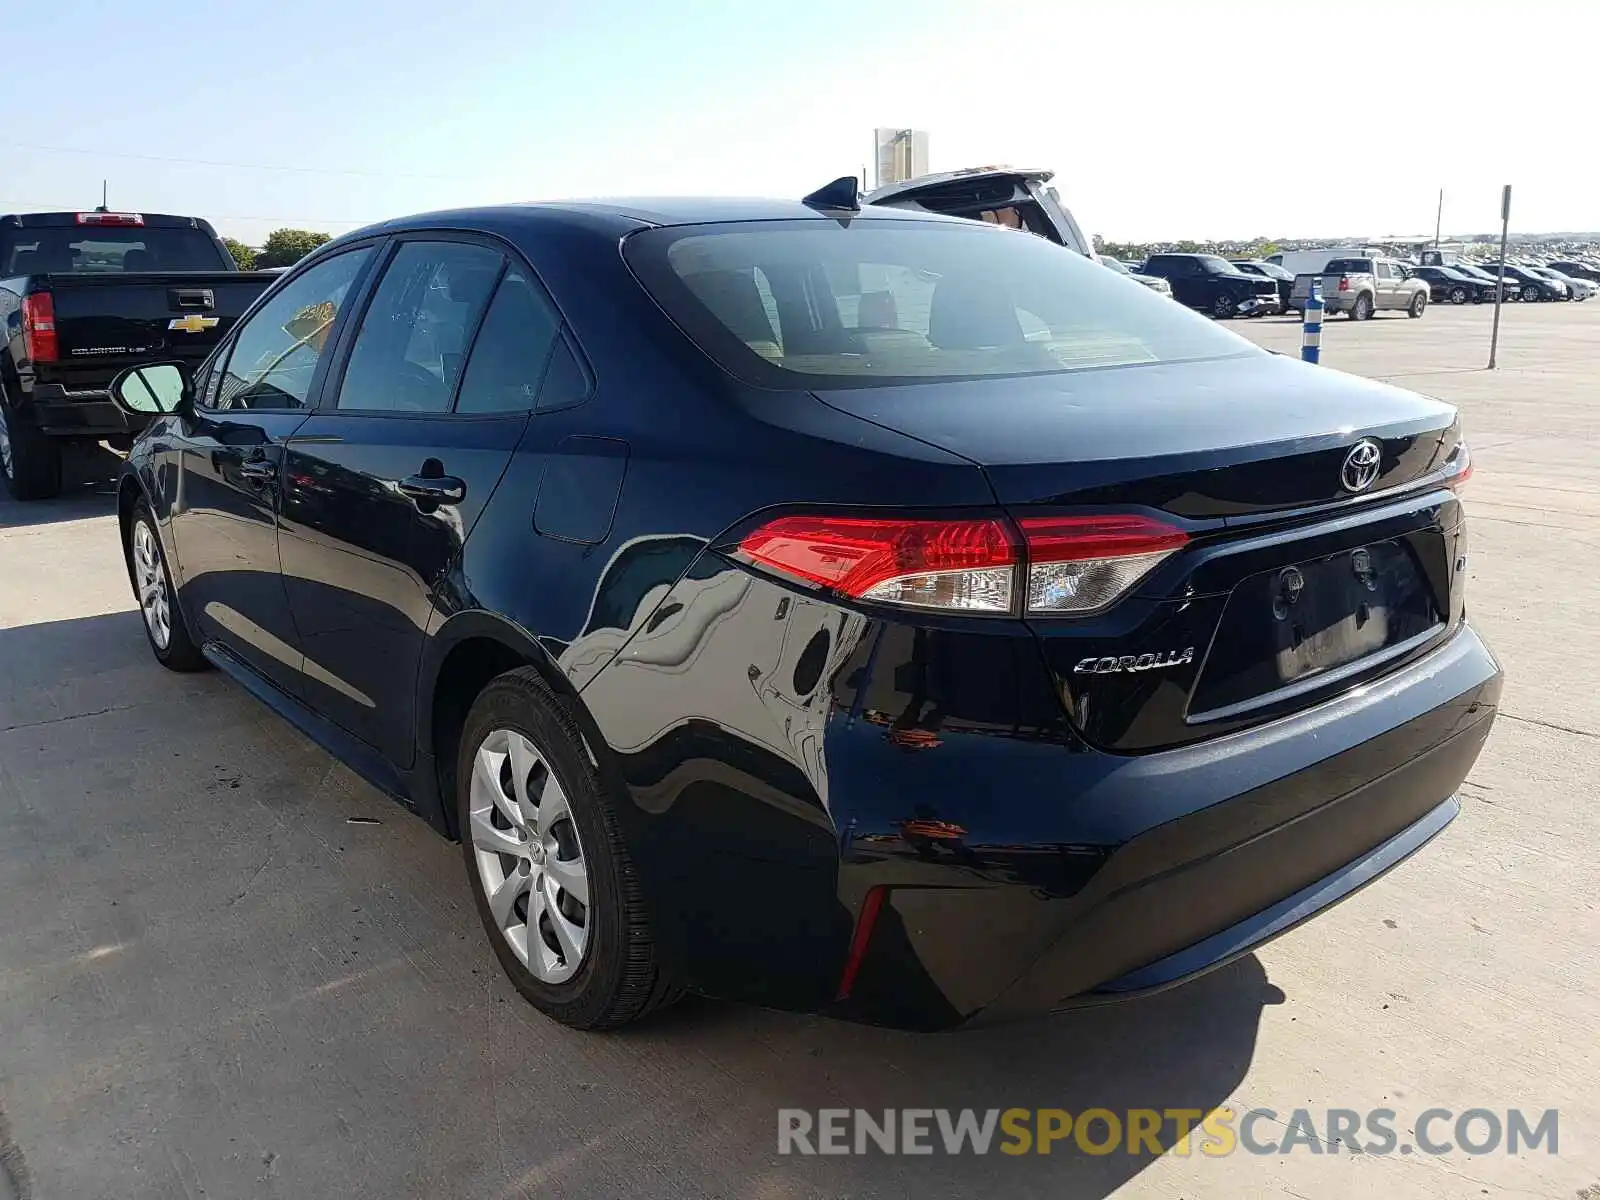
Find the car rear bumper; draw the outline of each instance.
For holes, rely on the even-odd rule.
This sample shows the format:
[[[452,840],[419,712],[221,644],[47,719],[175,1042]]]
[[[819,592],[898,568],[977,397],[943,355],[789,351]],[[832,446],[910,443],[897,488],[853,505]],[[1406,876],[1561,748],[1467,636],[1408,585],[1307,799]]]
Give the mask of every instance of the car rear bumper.
[[[1464,627],[1437,651],[1376,684],[1268,726],[1178,750],[1139,756],[1100,755],[1062,767],[1057,795],[996,796],[995,807],[1054,806],[1063,811],[1062,827],[1121,828],[1127,836],[1093,843],[1039,838],[1004,845],[967,843],[959,826],[933,827],[910,852],[888,839],[856,843],[840,869],[840,899],[855,902],[856,967],[828,1012],[851,1018],[926,1030],[1023,1017],[1167,987],[1226,963],[1338,902],[1417,851],[1457,813],[1455,795],[1492,727],[1500,689],[1500,668],[1473,630]]]

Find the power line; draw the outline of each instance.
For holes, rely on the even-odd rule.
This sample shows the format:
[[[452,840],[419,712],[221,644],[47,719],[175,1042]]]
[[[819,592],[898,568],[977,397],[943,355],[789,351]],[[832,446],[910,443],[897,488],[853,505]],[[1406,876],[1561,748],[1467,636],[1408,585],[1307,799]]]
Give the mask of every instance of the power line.
[[[275,165],[216,160],[207,160],[58,146],[0,141],[0,147],[8,149],[199,166],[290,173],[331,175],[386,179],[409,179],[442,182],[467,182],[463,177],[404,172],[378,172],[344,169]]]

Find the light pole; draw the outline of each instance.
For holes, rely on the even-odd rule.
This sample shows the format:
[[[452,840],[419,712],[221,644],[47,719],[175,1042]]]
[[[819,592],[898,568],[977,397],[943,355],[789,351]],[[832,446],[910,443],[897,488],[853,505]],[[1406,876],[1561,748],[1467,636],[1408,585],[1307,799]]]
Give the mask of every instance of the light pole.
[[[1496,369],[1496,359],[1499,327],[1504,291],[1504,284],[1512,187],[1509,183],[1503,187],[1502,204],[1502,236],[1500,246],[1497,289],[1491,339],[1491,346],[1487,369]]]

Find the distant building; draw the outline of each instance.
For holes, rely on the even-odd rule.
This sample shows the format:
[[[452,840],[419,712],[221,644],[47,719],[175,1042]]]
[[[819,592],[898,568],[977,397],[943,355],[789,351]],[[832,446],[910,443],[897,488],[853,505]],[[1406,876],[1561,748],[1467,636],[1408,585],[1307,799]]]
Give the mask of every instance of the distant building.
[[[875,132],[876,187],[906,180],[929,173],[928,136],[926,131],[904,128],[877,128]]]

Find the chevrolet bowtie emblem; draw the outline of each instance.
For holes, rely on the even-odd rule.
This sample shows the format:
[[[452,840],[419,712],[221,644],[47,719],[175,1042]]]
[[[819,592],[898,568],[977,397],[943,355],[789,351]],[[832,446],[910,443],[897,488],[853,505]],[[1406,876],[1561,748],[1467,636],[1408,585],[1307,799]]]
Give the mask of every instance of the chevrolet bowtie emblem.
[[[220,319],[213,316],[203,316],[192,314],[170,320],[168,327],[169,331],[180,331],[188,333],[199,333],[217,326]]]

